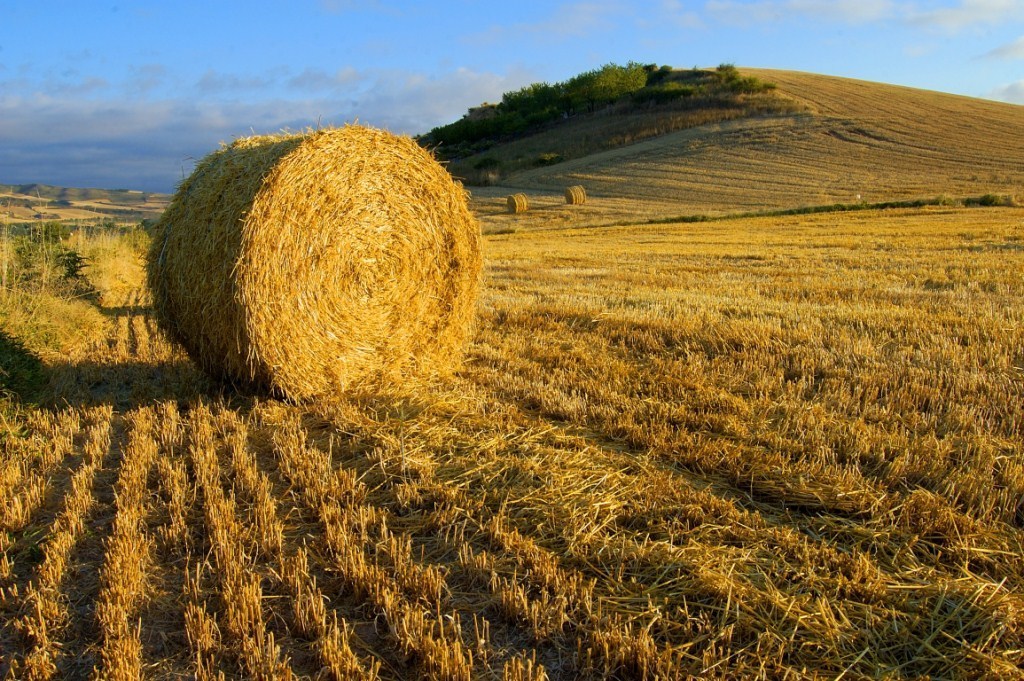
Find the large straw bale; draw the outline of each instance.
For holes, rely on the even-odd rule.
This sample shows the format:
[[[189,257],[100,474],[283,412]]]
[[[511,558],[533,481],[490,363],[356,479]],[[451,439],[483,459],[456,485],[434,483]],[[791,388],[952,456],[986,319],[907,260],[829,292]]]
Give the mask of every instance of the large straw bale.
[[[584,187],[580,185],[566,187],[565,194],[566,203],[570,205],[581,205],[586,203],[587,197],[586,192]]]
[[[508,212],[516,214],[526,212],[528,209],[528,200],[526,195],[521,193],[517,193],[508,196],[506,200]]]
[[[359,125],[298,134],[242,138],[204,157],[180,187],[156,228],[149,259],[148,278],[159,323],[203,369],[216,377],[301,400],[377,382],[448,370],[457,362],[470,332],[480,276],[479,226],[468,209],[466,193],[430,155],[410,139]]]

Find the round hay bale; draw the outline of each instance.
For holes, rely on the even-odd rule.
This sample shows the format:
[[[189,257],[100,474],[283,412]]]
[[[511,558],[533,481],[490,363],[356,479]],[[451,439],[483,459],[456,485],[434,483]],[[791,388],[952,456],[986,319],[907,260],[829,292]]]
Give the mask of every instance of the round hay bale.
[[[574,186],[566,187],[565,194],[566,203],[570,205],[581,205],[586,203],[587,197],[585,189],[583,186],[578,185]]]
[[[183,182],[156,227],[148,263],[148,278],[158,322],[206,372],[244,387],[268,390],[296,401],[362,386],[393,382],[410,376],[447,371],[457,363],[470,332],[481,270],[480,228],[468,208],[466,192],[431,155],[410,139],[359,125],[298,134],[242,138],[206,156]]]
[[[507,204],[508,212],[516,214],[526,212],[528,209],[528,200],[526,195],[521,193],[520,193],[507,196]]]

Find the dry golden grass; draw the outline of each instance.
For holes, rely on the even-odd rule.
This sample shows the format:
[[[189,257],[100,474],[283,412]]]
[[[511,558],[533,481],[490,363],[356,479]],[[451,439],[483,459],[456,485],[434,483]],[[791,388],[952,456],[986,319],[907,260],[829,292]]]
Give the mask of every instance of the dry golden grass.
[[[464,370],[451,381],[304,405],[232,395],[207,384],[155,331],[145,296],[118,288],[100,300],[111,319],[108,341],[81,350],[81,362],[46,361],[67,404],[20,411],[2,447],[3,530],[0,534],[0,674],[20,678],[104,678],[141,672],[146,678],[620,679],[665,678],[1022,678],[1024,666],[1024,209],[996,208],[867,212],[670,225],[530,232],[487,237],[479,327]]]

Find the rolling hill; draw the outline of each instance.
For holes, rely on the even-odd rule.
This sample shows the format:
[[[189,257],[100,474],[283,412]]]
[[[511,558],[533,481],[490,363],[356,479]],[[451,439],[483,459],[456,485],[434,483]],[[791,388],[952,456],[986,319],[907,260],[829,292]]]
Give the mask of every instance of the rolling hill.
[[[120,222],[131,222],[159,217],[169,201],[169,195],[124,189],[70,188],[39,184],[0,184],[0,220],[17,223],[35,222],[51,220],[81,220],[90,221],[111,219]]]
[[[745,69],[741,71],[776,84],[778,94],[795,102],[794,113],[741,118],[681,130],[636,143],[552,165],[510,174],[499,186],[473,188],[474,204],[487,227],[515,222],[529,224],[542,217],[546,224],[578,225],[699,214],[713,215],[839,203],[853,203],[986,194],[1015,195],[1024,191],[1024,106],[836,77],[777,70]],[[505,216],[503,198],[511,192],[525,192],[537,210],[533,215]],[[592,200],[584,207],[566,207],[561,195],[565,186],[584,184]],[[567,126],[556,134],[572,136],[574,128]]]

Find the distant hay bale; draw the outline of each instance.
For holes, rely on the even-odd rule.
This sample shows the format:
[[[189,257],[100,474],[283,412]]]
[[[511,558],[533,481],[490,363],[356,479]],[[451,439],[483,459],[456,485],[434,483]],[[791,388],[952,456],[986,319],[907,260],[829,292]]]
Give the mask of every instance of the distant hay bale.
[[[585,189],[583,186],[578,185],[574,186],[566,187],[565,194],[566,203],[570,205],[581,205],[586,203],[587,197]]]
[[[468,209],[466,193],[429,153],[408,138],[358,125],[292,135],[259,136],[240,139],[204,157],[180,187],[156,227],[148,264],[148,278],[158,322],[205,371],[217,377],[300,401],[364,385],[450,369],[457,361],[468,338],[477,295],[481,265],[479,226]]]
[[[507,196],[507,206],[508,212],[516,214],[526,212],[528,209],[528,200],[526,194],[518,193]]]

